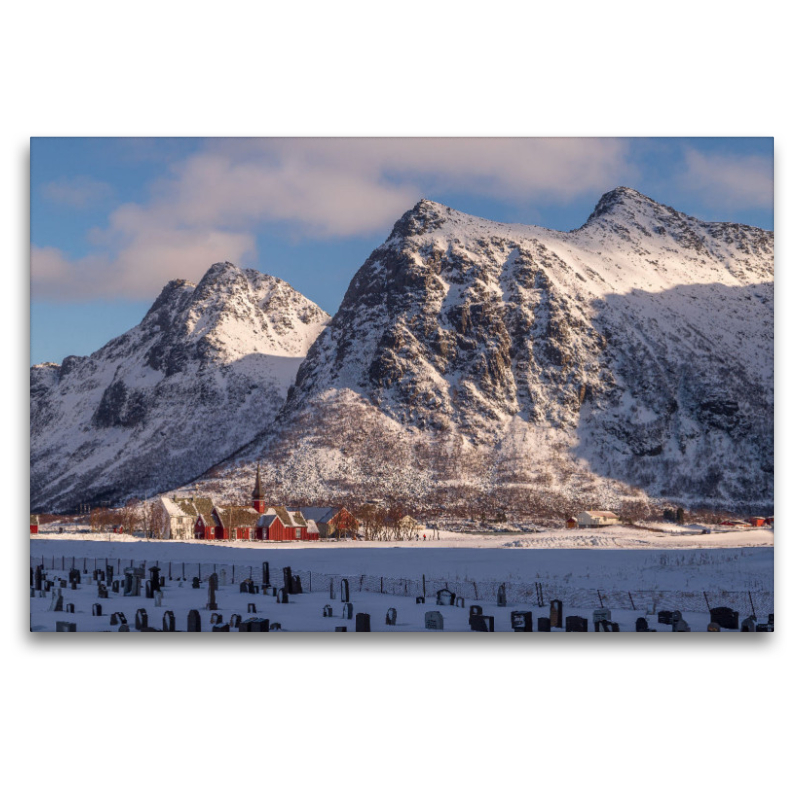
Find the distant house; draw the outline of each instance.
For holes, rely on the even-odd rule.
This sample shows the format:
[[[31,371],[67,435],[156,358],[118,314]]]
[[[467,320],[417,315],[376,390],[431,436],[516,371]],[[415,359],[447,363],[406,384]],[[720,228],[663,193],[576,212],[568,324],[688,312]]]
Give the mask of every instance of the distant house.
[[[766,519],[762,517],[749,517],[748,522],[754,527],[761,527],[765,525]]]
[[[39,530],[39,519],[37,515],[30,514],[30,534],[38,534]]]
[[[156,516],[156,532],[161,539],[191,539],[193,535],[193,526],[198,513],[188,498],[166,497],[161,496],[159,500],[162,512]]]
[[[397,523],[398,527],[403,533],[414,534],[423,530],[423,525],[409,515],[404,515]]]
[[[341,507],[302,507],[298,509],[306,520],[313,520],[318,530],[320,537],[329,538],[357,532],[358,528],[358,522],[354,515],[345,508]]]
[[[578,524],[578,520],[574,517],[570,517],[566,522],[566,526],[569,530],[570,529],[576,528]]]
[[[271,506],[266,508],[264,512],[257,520],[255,530],[255,539],[266,541],[314,541],[319,539],[319,533],[308,530],[308,524],[300,510],[290,510],[282,506]]]
[[[214,530],[214,539],[250,540],[255,538],[255,531],[260,515],[257,509],[250,506],[230,505],[232,506],[214,506],[213,515],[215,523]]]
[[[580,512],[577,517],[577,524],[579,528],[600,527],[617,524],[620,521],[617,515],[609,511],[602,511],[591,510]]]

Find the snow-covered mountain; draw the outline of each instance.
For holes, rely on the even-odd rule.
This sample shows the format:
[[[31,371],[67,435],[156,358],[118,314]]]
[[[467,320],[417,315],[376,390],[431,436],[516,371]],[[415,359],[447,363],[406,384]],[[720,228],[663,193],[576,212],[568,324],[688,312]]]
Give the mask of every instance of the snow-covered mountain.
[[[702,222],[656,202],[629,188],[619,188],[604,195],[583,227],[570,232],[481,220],[424,199],[405,215],[355,275],[337,314],[312,346],[296,377],[274,435],[258,438],[231,467],[230,474],[260,456],[272,464],[273,481],[304,497],[338,488],[418,498],[438,485],[516,486],[533,498],[540,492],[619,505],[607,490],[614,480],[652,496],[711,503],[770,503],[773,489],[773,233],[739,224]]]
[[[141,323],[88,357],[67,357],[62,364],[40,364],[31,368],[31,509],[68,510],[82,503],[109,503],[173,488],[195,478],[270,427],[309,348],[330,319],[328,315],[282,280],[228,263],[213,264],[198,285],[176,279],[166,286]]]

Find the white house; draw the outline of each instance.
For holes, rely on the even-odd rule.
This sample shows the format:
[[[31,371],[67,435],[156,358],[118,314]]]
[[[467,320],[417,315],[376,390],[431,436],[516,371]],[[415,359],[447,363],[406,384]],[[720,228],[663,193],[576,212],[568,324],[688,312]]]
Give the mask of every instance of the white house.
[[[190,500],[182,497],[180,504],[176,498],[171,499],[163,496],[160,499],[161,513],[155,514],[154,528],[161,539],[194,539],[194,526],[196,519],[196,514]]]
[[[598,527],[613,525],[619,523],[619,518],[613,512],[605,511],[590,510],[588,511],[581,511],[577,516],[577,523],[579,528]]]

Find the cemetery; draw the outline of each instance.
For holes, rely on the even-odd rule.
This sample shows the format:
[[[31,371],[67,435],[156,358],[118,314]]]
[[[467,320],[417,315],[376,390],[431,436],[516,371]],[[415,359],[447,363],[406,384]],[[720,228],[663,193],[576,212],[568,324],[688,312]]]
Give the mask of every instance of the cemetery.
[[[30,627],[33,632],[457,632],[469,633],[654,632],[770,632],[775,629],[771,584],[772,550],[752,549],[694,559],[683,554],[673,560],[650,553],[574,551],[563,565],[559,560],[568,554],[538,554],[526,564],[527,553],[500,550],[494,559],[485,551],[470,565],[457,560],[445,548],[428,550],[423,561],[408,560],[395,568],[416,577],[398,577],[380,550],[327,555],[322,562],[314,551],[267,552],[214,549],[216,563],[189,561],[186,549],[166,553],[163,545],[78,543],[39,543],[30,556]],[[645,591],[640,584],[649,571],[662,582]],[[167,553],[187,560],[161,560]]]

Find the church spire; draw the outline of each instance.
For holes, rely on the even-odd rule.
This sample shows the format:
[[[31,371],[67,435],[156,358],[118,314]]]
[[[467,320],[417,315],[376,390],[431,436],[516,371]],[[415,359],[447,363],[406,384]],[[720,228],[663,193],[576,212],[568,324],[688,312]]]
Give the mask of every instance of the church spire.
[[[260,462],[258,462],[255,486],[252,493],[253,506],[259,513],[263,513],[265,509],[265,494],[261,481]]]

